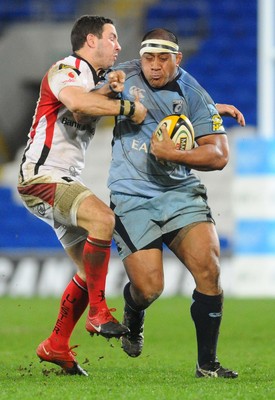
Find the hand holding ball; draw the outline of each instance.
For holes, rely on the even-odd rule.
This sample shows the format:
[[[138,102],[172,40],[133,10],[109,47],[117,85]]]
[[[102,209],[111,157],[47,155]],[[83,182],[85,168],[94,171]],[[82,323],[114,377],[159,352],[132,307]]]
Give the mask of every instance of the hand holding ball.
[[[193,127],[189,119],[184,115],[169,115],[162,119],[158,125],[154,133],[159,140],[162,141],[162,134],[161,127],[165,123],[168,134],[171,139],[175,144],[176,148],[179,150],[191,150],[194,146],[194,142],[195,138],[194,131]]]

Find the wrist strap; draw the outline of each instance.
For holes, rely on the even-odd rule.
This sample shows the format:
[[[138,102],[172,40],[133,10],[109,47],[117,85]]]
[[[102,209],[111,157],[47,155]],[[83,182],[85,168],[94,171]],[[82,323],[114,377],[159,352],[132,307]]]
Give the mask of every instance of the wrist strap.
[[[119,114],[122,115],[126,115],[124,116],[130,117],[134,115],[135,111],[135,103],[131,101],[127,100],[120,100],[120,110]]]

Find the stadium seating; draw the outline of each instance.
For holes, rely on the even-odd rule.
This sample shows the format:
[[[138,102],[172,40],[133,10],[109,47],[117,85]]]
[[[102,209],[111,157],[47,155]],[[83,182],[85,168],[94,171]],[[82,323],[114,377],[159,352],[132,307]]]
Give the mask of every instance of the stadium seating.
[[[78,10],[81,5],[81,1],[67,0],[46,0],[48,1],[40,0],[0,0],[0,23],[6,23],[27,22],[34,21],[49,20],[53,21],[60,20],[69,20],[74,18],[77,14]]]
[[[235,104],[245,114],[247,125],[256,126],[257,106],[256,102],[257,94],[256,90],[257,58],[257,0],[221,0],[217,1],[209,0],[195,0],[191,2],[182,0],[168,2],[161,0],[148,8],[145,18],[145,30],[151,29],[162,26],[172,30],[176,33],[183,44],[182,50],[184,55],[184,41],[193,36],[199,38],[199,45],[194,54],[183,62],[183,67],[194,76],[211,95],[215,102]],[[235,126],[235,121],[231,119],[226,119],[226,127]]]
[[[205,9],[194,3],[185,3],[181,1],[175,1],[173,0],[168,2],[162,2],[151,5],[147,10],[146,19],[146,30],[148,30],[160,27],[165,27],[174,31],[179,36],[195,36],[205,34],[205,29],[207,14],[205,14]]]
[[[0,240],[0,251],[17,250],[23,250],[35,248],[53,248],[55,249],[62,248],[58,241],[52,228],[32,215],[24,206],[18,205],[13,198],[12,188],[0,186],[0,219],[1,223]]]

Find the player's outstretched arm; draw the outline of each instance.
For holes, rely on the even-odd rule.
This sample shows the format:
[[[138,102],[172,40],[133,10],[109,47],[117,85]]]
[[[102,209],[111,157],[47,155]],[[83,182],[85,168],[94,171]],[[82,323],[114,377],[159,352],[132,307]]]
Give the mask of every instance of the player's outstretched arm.
[[[132,119],[135,123],[139,123],[143,122],[147,112],[146,108],[138,101],[132,102],[128,100],[120,100],[112,99],[107,96],[102,94],[97,91],[86,92],[82,87],[73,86],[69,87],[66,87],[61,90],[59,94],[59,101],[63,103],[74,115],[81,114],[79,115],[100,116],[113,116],[124,115]]]

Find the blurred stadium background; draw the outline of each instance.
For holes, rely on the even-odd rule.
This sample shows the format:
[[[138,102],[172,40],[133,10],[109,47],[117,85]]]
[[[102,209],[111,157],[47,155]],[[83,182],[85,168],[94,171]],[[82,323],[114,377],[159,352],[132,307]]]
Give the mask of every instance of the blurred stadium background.
[[[60,295],[75,267],[69,262],[50,227],[34,218],[22,205],[16,190],[18,168],[37,99],[41,78],[52,63],[70,52],[70,30],[75,19],[83,14],[98,14],[113,18],[117,27],[122,51],[118,60],[137,58],[140,42],[145,31],[157,27],[165,27],[172,30],[178,35],[184,58],[182,66],[198,79],[217,103],[227,103],[236,105],[245,115],[247,126],[240,129],[233,119],[224,118],[224,123],[227,130],[231,148],[231,160],[224,171],[199,174],[208,188],[209,199],[216,221],[222,249],[222,283],[227,296],[270,297],[275,295],[275,143],[274,102],[275,88],[275,35],[274,31],[275,9],[274,0],[169,0],[84,0],[0,0],[0,74],[1,78],[0,109],[0,296],[34,295],[51,296]],[[94,192],[108,204],[108,192],[106,185],[111,150],[112,118],[105,118],[100,123],[96,135],[89,149],[84,179]],[[165,295],[190,294],[194,286],[191,278],[174,258],[165,250],[165,270],[166,282]],[[109,270],[107,291],[109,295],[120,295],[126,278],[123,268],[114,248]]]

